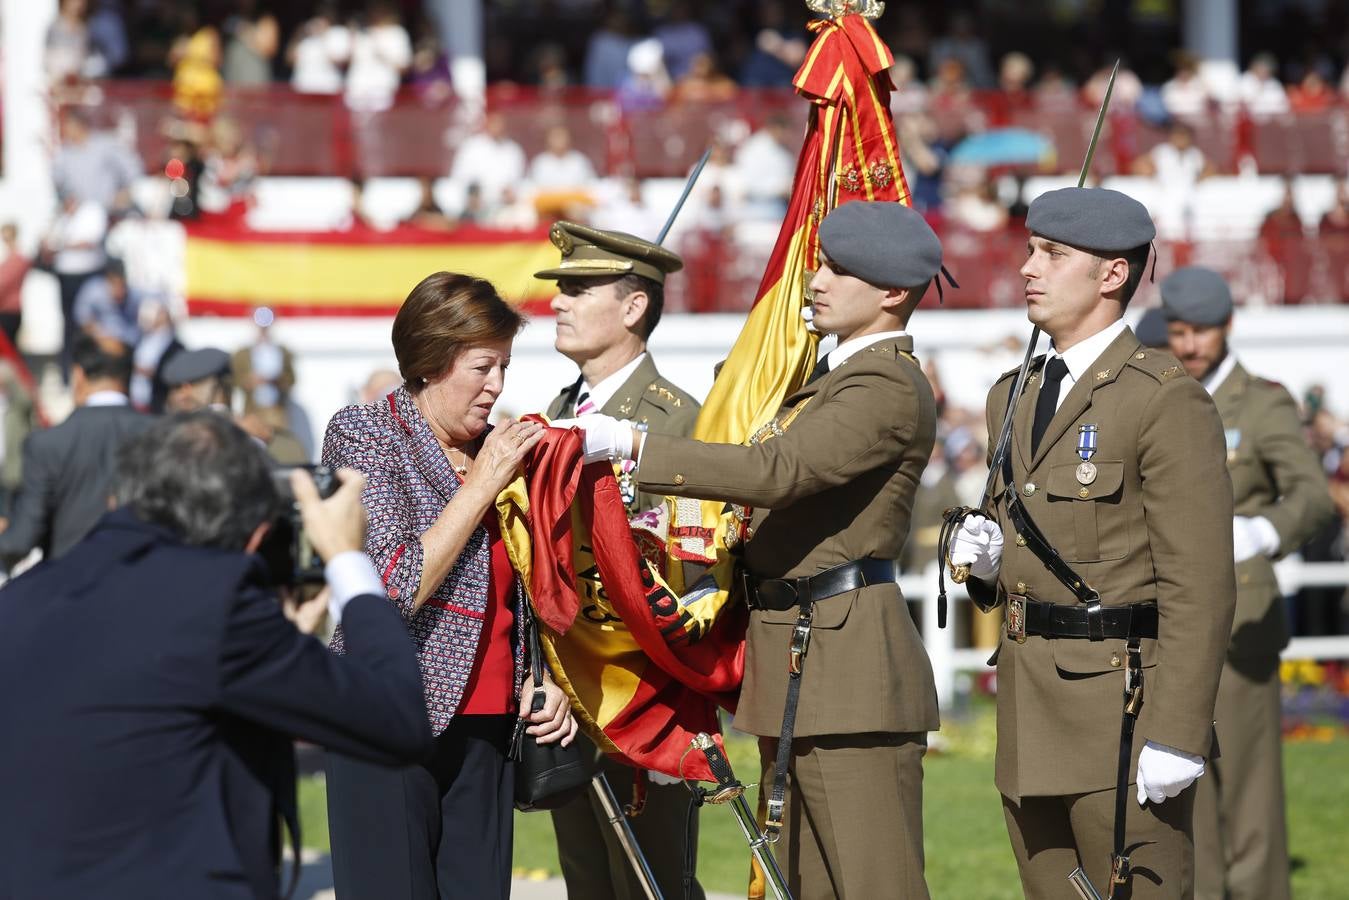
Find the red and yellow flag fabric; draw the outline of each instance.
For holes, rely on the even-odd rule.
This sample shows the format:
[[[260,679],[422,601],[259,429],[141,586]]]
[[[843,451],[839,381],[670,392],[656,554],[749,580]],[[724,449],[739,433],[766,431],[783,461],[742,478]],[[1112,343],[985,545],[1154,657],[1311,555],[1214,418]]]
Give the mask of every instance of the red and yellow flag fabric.
[[[551,283],[534,279],[531,274],[555,263],[557,254],[544,231],[507,232],[463,226],[447,233],[404,226],[385,232],[363,227],[345,231],[317,232],[260,232],[233,221],[194,223],[187,225],[186,296],[190,315],[250,315],[255,307],[266,306],[288,316],[387,316],[394,315],[410,288],[431,272],[445,270],[469,273],[490,280],[509,301],[544,310],[555,289]]]

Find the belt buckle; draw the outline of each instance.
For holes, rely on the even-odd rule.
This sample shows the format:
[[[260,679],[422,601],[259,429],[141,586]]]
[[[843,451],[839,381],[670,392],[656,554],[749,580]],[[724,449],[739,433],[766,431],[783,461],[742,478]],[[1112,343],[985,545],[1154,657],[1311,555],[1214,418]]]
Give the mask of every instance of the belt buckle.
[[[1018,643],[1024,644],[1026,640],[1026,596],[1017,594],[1008,594],[1006,625],[1006,635]]]

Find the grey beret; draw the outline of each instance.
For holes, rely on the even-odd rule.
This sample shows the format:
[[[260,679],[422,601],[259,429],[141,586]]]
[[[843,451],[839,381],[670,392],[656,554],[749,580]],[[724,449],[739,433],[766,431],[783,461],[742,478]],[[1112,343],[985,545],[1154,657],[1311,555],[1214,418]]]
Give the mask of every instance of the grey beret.
[[[202,348],[194,350],[184,350],[173,356],[164,366],[163,379],[166,384],[171,387],[197,382],[208,378],[222,375],[230,371],[231,365],[230,357],[225,351],[215,348]]]
[[[1233,309],[1233,299],[1227,283],[1217,272],[1203,267],[1185,267],[1177,270],[1162,281],[1160,288],[1162,307],[1167,321],[1182,321],[1193,325],[1214,326],[1226,323],[1231,317]]]
[[[852,201],[839,206],[826,216],[819,226],[819,241],[825,254],[849,273],[875,286],[887,288],[906,288],[924,286],[942,269],[942,248],[937,236],[921,215],[911,208],[895,202],[869,201]]]
[[[1045,238],[1088,250],[1114,252],[1125,251],[1150,243],[1156,237],[1156,229],[1144,205],[1128,195],[1110,189],[1069,187],[1040,194],[1029,206],[1026,221],[1028,230]]]
[[[1135,335],[1142,345],[1152,348],[1162,348],[1168,346],[1168,337],[1167,322],[1161,308],[1153,307],[1144,311],[1134,329]]]

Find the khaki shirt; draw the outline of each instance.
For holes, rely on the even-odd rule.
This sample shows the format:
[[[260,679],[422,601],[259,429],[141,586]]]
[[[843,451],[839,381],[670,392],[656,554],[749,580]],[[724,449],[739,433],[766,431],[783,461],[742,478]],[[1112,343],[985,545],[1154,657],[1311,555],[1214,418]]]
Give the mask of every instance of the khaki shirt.
[[[701,405],[690,395],[661,376],[649,351],[644,359],[600,411],[604,415],[646,426],[650,433],[686,436],[692,433]],[[562,390],[546,410],[549,419],[568,418],[575,416],[575,402],[581,383],[575,382]],[[665,495],[638,492],[633,502],[628,504],[629,513],[660,506]],[[626,490],[631,487],[631,476],[619,473],[620,483]]]
[[[742,552],[746,569],[762,578],[801,577],[861,558],[896,560],[908,533],[914,494],[934,443],[936,415],[932,389],[911,354],[911,337],[884,340],[860,350],[833,370],[788,398],[775,421],[783,421],[799,404],[806,404],[780,435],[751,446],[708,443],[648,434],[637,475],[642,489],[659,493],[738,503],[755,508],[750,537]],[[816,602],[811,642],[802,681],[795,733],[801,735],[928,731],[938,727],[938,712],[930,662],[898,586],[882,583]],[[780,734],[788,679],[789,643],[797,611],[751,611],[747,639],[744,680],[734,725],[743,732],[774,737]]]
[[[1211,397],[1168,353],[1144,348],[1128,328],[1115,339],[1065,397],[1032,458],[1030,441],[1043,357],[1037,360],[1016,410],[1010,451],[1014,481],[1029,515],[1070,566],[1099,592],[1104,606],[1156,601],[1160,613],[1159,639],[1141,642],[1146,694],[1135,734],[1134,758],[1146,739],[1200,756],[1209,754],[1217,686],[1235,605],[1232,538],[1232,497],[1221,423]],[[1021,644],[1004,636],[995,655],[998,673],[996,785],[1008,797],[1086,793],[1115,787],[1124,679],[1125,641],[1029,638]],[[1006,487],[999,473],[994,498],[995,516],[1004,533],[1004,549],[996,588],[971,578],[969,590],[983,602],[1001,602],[1009,592],[1025,593],[1042,602],[1073,604],[1077,600],[1026,547],[1019,545],[1002,497]],[[1098,426],[1095,479],[1083,485],[1076,476],[1080,425]],[[1009,372],[993,387],[986,406],[989,435],[999,435],[1016,372]]]
[[[1267,518],[1280,536],[1279,557],[1291,553],[1318,533],[1335,515],[1324,470],[1305,437],[1294,400],[1280,384],[1253,377],[1238,363],[1214,393],[1214,400],[1222,419],[1226,437],[1227,467],[1232,481],[1236,515]],[[1274,657],[1288,644],[1288,627],[1271,560],[1261,554],[1236,566],[1237,602],[1228,656],[1233,658]]]

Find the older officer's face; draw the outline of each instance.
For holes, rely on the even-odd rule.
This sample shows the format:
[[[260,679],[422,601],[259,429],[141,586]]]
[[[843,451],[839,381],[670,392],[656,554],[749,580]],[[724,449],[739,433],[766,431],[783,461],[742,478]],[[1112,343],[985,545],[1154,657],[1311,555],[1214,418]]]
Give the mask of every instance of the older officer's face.
[[[1222,325],[1195,325],[1180,321],[1173,321],[1168,324],[1168,339],[1169,349],[1180,361],[1189,375],[1197,379],[1203,379],[1221,362],[1227,351],[1226,343],[1231,321]]]
[[[836,334],[841,342],[873,326],[882,315],[882,303],[888,292],[849,273],[837,263],[822,255],[821,264],[809,285],[813,295],[812,305],[814,313],[813,323],[823,334]]]
[[[564,278],[558,280],[558,292],[549,305],[556,315],[555,349],[578,364],[597,356],[631,337],[631,330],[640,322],[645,310],[645,293],[637,292],[621,295],[617,283],[618,279],[584,279]]]
[[[1108,260],[1086,251],[1033,234],[1028,242],[1028,258],[1019,273],[1026,279],[1025,293],[1028,319],[1058,341],[1085,329],[1087,335],[1094,333],[1093,325],[1106,324],[1121,313],[1117,303],[1110,309],[1103,308],[1103,293],[1122,285],[1128,268],[1122,259]],[[1100,323],[1094,320],[1103,318],[1107,321]]]

